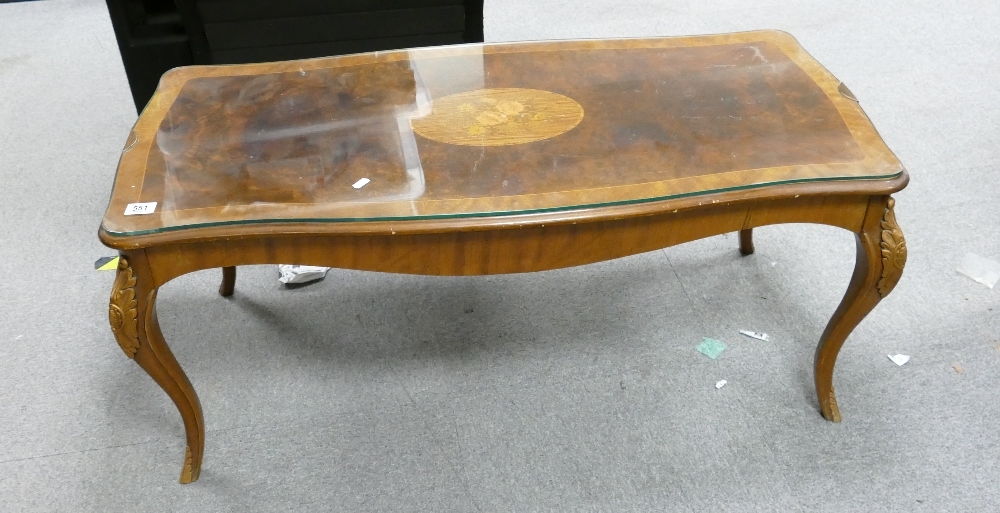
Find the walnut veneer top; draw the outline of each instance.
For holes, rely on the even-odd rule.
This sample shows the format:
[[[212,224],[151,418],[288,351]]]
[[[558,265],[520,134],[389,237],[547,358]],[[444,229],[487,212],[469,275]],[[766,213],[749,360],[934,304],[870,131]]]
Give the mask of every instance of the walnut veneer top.
[[[864,191],[865,183],[906,175],[848,90],[785,33],[771,31],[679,38],[535,42],[430,48],[252,65],[182,67],[166,73],[126,143],[103,228],[110,239],[207,226],[392,221],[401,226],[423,219],[509,216],[514,214],[608,208],[620,205],[811,181],[848,180]],[[122,216],[127,203],[156,202],[154,214]],[[359,189],[351,186],[364,177],[371,181]]]

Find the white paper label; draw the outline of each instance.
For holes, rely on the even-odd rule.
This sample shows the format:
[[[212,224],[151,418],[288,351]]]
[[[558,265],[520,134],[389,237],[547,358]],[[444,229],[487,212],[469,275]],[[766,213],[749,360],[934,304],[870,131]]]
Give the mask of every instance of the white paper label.
[[[131,203],[127,205],[125,210],[124,215],[141,215],[154,213],[158,202],[147,202],[145,203]]]
[[[370,182],[371,181],[367,178],[362,178],[352,185],[353,188],[358,189],[362,188]]]

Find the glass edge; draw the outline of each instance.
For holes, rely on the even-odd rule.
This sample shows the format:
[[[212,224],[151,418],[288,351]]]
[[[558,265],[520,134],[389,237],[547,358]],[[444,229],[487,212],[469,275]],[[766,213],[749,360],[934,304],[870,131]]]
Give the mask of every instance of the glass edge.
[[[748,190],[778,185],[819,182],[871,180],[889,179],[901,176],[905,170],[893,174],[858,177],[806,178],[720,188],[704,191],[688,192],[665,196],[607,202],[583,204],[564,207],[554,207],[502,212],[481,212],[454,214],[437,214],[421,216],[371,217],[331,218],[254,219],[212,222],[156,228],[152,229],[122,232],[110,231],[102,221],[101,228],[110,235],[118,237],[131,237],[184,230],[237,225],[262,224],[329,223],[408,221],[494,217],[503,217],[519,215],[573,211],[582,209],[639,204],[742,190]]]

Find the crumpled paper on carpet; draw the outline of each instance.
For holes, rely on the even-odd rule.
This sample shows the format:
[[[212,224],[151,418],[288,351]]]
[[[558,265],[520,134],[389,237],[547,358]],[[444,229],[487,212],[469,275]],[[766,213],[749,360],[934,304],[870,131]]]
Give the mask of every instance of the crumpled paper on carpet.
[[[331,267],[325,267],[287,264],[279,264],[278,269],[280,274],[279,281],[285,284],[303,284],[323,279]]]

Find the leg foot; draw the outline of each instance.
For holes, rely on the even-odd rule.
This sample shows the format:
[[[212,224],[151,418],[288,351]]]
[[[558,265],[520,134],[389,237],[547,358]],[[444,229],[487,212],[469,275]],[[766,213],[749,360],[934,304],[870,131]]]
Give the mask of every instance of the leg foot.
[[[744,256],[746,256],[754,253],[754,247],[752,239],[752,229],[748,228],[739,231],[740,245],[740,253]]]
[[[109,313],[112,330],[119,344],[128,356],[136,361],[170,397],[180,412],[184,423],[187,441],[187,449],[180,479],[181,483],[191,483],[199,478],[204,445],[204,422],[200,402],[190,382],[164,340],[158,324],[155,303],[157,289],[152,287],[152,279],[143,253],[139,251],[122,255],[119,262],[118,274],[112,292]]]
[[[826,420],[837,423],[841,422],[841,416],[837,402],[834,389],[831,384],[829,393],[825,398],[820,401],[821,413]]]
[[[200,460],[196,465],[193,459],[190,445],[186,449],[185,459],[182,468],[180,479],[180,484],[188,484],[197,480],[200,473]]]
[[[820,340],[815,357],[815,383],[822,415],[828,420],[838,423],[841,419],[832,382],[834,367],[838,353],[849,335],[883,297],[889,294],[900,278],[906,259],[906,245],[894,215],[894,199],[886,197],[874,197],[870,202],[861,233],[856,234],[857,253],[855,270],[844,298],[832,317]]]
[[[224,297],[228,297],[233,296],[236,276],[236,266],[222,267],[223,277],[219,290],[219,294]]]

